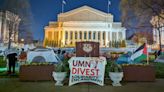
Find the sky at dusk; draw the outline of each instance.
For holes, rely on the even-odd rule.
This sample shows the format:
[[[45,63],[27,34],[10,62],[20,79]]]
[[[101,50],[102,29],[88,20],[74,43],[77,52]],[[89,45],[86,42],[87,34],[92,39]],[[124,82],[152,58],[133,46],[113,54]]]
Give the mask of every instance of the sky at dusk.
[[[31,6],[32,18],[33,16],[32,25],[32,31],[34,38],[34,39],[39,40],[43,40],[44,38],[44,27],[48,25],[49,21],[56,21],[57,19],[57,15],[62,11],[61,7],[62,3],[62,0],[29,0],[29,2]],[[99,10],[107,13],[108,9],[108,0],[65,0],[66,2],[66,4],[64,8],[64,12],[66,12],[80,7],[86,5]],[[111,2],[110,9],[109,7],[109,12],[113,14],[114,16],[114,21],[116,22],[120,21],[121,13],[119,8],[120,2],[120,0],[110,0]],[[2,1],[4,1],[5,0],[0,0],[0,6],[2,6]]]
[[[29,0],[29,1],[31,5],[31,9],[33,16],[34,22],[32,26],[33,30],[34,38],[37,39],[43,40],[44,36],[44,28],[47,24],[48,26],[49,21],[56,21],[57,19],[57,14],[61,13],[61,8],[62,0]],[[76,8],[80,7],[84,5],[87,5],[96,9],[100,10],[104,12],[108,12],[107,11],[108,0],[65,0],[66,2],[66,4],[64,8],[64,12],[66,12]],[[109,0],[111,1],[111,5],[109,11],[111,13],[114,15],[114,21],[120,21],[120,11],[119,6],[120,0]]]

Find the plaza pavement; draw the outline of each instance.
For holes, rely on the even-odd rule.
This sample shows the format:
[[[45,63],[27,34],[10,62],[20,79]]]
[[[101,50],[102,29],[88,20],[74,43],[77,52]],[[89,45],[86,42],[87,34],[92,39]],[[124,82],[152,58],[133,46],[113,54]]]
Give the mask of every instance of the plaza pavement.
[[[29,82],[20,82],[18,78],[0,78],[0,92],[164,92],[164,79],[156,79],[156,81],[154,82],[122,82],[123,86],[119,87],[114,87],[112,86],[110,81],[105,83],[105,86],[102,87],[97,85],[86,85],[88,84],[75,85],[70,87],[66,85],[62,87],[57,87],[54,85],[54,81],[47,81]]]

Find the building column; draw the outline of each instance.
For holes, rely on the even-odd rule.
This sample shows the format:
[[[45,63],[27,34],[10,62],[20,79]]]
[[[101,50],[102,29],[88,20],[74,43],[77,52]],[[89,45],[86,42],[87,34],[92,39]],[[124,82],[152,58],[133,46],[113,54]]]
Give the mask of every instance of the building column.
[[[94,41],[93,36],[93,31],[91,31],[91,41]]]
[[[109,32],[105,31],[105,37],[104,41],[105,43],[105,47],[108,47],[108,33]]]
[[[84,31],[80,31],[82,32],[82,37],[81,41],[84,41]]]
[[[104,32],[100,31],[100,46],[103,46],[103,33]]]
[[[96,31],[96,37],[95,35],[96,39],[95,38],[96,42],[100,41],[98,39],[98,31]]]
[[[108,32],[108,46],[110,46],[110,39],[111,41],[110,36],[111,32]]]
[[[89,41],[89,31],[86,31],[86,41]]]
[[[110,37],[110,41],[113,41],[112,35],[113,33],[111,30]]]
[[[119,34],[118,36],[119,32],[116,32],[116,41],[120,40],[119,39]]]
[[[74,46],[75,42],[75,31],[72,31],[73,35],[72,43]]]
[[[67,45],[71,44],[70,43],[70,31],[67,31],[68,35],[68,39],[66,39]]]
[[[63,36],[61,40],[62,41],[61,45],[62,43],[62,47],[65,46],[65,41],[66,43],[65,38],[66,34],[64,33],[67,31],[63,30],[62,32],[62,36]]]
[[[80,39],[80,33],[81,32],[77,31],[77,41],[81,40]]]

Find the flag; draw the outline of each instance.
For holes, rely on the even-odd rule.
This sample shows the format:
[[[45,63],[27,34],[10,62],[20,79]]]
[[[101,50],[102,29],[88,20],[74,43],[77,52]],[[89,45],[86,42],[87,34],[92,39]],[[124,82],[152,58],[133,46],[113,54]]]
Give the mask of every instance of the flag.
[[[64,0],[61,2],[64,4],[66,4],[66,1]]]
[[[111,4],[111,1],[109,0],[108,1],[108,6],[112,5]]]
[[[131,60],[136,61],[134,62],[139,62],[147,58],[147,47],[145,43],[137,49],[133,54],[132,56],[131,54]]]

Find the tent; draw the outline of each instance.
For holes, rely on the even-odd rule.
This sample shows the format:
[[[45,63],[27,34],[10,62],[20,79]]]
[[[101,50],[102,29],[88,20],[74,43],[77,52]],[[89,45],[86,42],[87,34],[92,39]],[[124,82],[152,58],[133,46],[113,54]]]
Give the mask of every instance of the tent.
[[[164,55],[161,55],[157,57],[157,60],[156,58],[154,62],[159,62],[164,63]]]
[[[124,54],[119,57],[116,61],[117,64],[132,64],[132,60],[130,58],[132,53],[130,52],[126,53],[128,54]]]
[[[5,50],[8,48],[4,46],[5,47],[1,47],[0,45],[0,56],[4,56],[5,52]]]
[[[61,61],[59,57],[55,54],[53,50],[47,49],[40,48],[42,49],[38,48],[31,51],[28,51],[27,54],[27,61],[28,63],[35,62],[44,62],[57,63]]]

